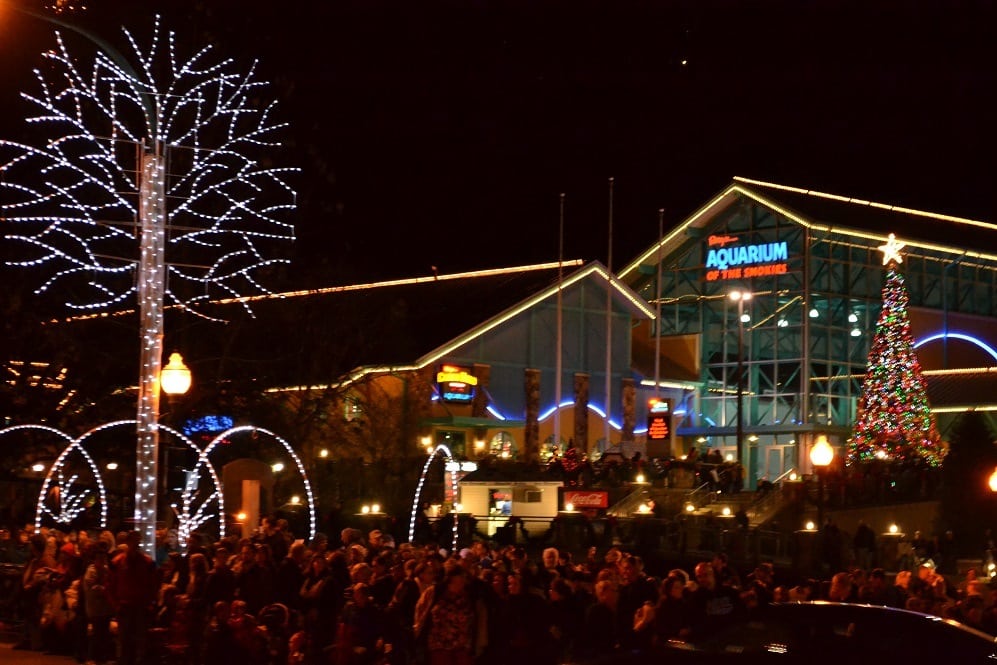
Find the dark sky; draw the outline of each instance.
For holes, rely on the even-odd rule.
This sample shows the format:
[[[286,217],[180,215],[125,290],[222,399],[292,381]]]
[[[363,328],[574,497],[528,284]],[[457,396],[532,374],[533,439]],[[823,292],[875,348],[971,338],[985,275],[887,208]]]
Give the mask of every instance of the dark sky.
[[[615,177],[614,267],[620,267],[656,238],[658,208],[666,208],[666,227],[674,225],[738,175],[993,221],[994,158],[997,153],[997,13],[992,2],[653,1],[473,2],[294,1],[282,2],[91,0],[87,12],[70,17],[124,49],[117,26],[126,23],[142,35],[157,4],[183,40],[214,43],[242,63],[256,57],[291,123],[287,159],[303,168],[294,273],[303,280],[336,283],[441,272],[554,260],[558,250],[558,194],[566,193],[565,256],[607,261],[608,178]],[[53,44],[50,27],[2,13],[0,19],[16,28],[17,39],[0,38],[0,136],[18,132],[17,98],[40,51]]]

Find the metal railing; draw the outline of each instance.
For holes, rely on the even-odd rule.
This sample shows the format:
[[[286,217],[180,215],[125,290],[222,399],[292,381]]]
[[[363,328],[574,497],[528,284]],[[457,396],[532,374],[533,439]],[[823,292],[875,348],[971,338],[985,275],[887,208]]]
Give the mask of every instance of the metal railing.
[[[781,488],[782,482],[791,475],[795,473],[795,469],[791,469],[782,473],[772,481],[772,486],[769,491],[756,497],[755,501],[746,510],[750,519],[754,522],[763,522],[766,516],[770,516],[780,509],[784,501],[784,497]]]
[[[629,516],[636,512],[640,506],[646,501],[649,496],[648,490],[646,486],[639,486],[607,509],[607,514],[612,516],[623,517]]]
[[[686,495],[682,510],[685,510],[685,506],[691,504],[697,509],[705,505],[712,503],[716,500],[716,493],[710,489],[710,483],[706,482],[692,490]]]

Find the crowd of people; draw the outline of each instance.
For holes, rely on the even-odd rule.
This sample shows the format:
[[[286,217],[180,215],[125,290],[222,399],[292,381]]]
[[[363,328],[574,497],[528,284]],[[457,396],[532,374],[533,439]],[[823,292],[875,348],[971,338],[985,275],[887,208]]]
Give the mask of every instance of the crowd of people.
[[[345,528],[334,542],[320,533],[308,543],[294,538],[283,520],[266,519],[252,538],[229,537],[210,544],[194,535],[182,555],[163,533],[153,558],[141,551],[138,532],[63,533],[53,530],[21,533],[27,553],[17,601],[24,628],[21,648],[65,653],[87,663],[195,663],[236,662],[246,665],[286,665],[294,663],[349,665],[415,664],[448,665],[550,664],[605,656],[617,651],[648,648],[669,640],[695,639],[774,601],[826,599],[888,605],[937,614],[997,634],[997,609],[975,569],[960,584],[951,584],[928,563],[890,578],[882,569],[855,568],[835,573],[826,584],[814,579],[780,584],[772,564],[762,564],[744,576],[720,553],[687,569],[647,572],[640,556],[615,546],[603,552],[592,547],[581,561],[551,546],[533,556],[521,545],[500,546],[481,540],[455,553],[430,545],[395,544],[388,534]]]

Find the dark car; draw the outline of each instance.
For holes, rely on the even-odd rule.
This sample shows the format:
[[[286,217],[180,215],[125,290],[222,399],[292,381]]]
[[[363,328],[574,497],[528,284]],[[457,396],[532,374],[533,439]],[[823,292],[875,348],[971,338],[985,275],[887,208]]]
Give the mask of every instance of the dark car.
[[[745,662],[808,663],[815,665],[831,661],[843,665],[859,665],[863,663],[958,663],[997,662],[997,644],[994,637],[955,621],[910,611],[887,607],[814,601],[806,603],[780,603],[761,608],[749,617],[733,622],[721,630],[698,641],[669,643],[650,652],[622,654],[595,662],[607,665],[643,665],[653,663],[708,663]]]

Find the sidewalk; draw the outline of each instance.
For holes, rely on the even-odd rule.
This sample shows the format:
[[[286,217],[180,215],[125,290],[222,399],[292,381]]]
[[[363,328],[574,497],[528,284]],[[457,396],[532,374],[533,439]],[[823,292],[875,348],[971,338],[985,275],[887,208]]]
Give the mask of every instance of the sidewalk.
[[[68,656],[46,655],[40,652],[25,650],[13,650],[13,643],[7,642],[0,642],[0,663],[14,665],[62,665],[75,664],[76,662],[72,657]]]

